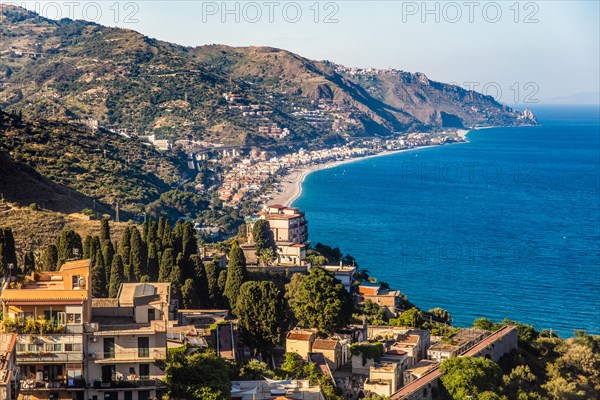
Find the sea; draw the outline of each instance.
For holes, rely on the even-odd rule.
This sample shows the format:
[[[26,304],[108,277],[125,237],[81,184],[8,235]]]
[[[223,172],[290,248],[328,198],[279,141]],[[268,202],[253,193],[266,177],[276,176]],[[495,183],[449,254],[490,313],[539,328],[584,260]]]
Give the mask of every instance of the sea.
[[[440,307],[450,311],[454,326],[470,326],[479,316],[499,321],[505,318],[530,324],[539,329],[550,329],[564,337],[570,337],[577,328],[600,335],[600,110],[598,106],[538,106],[532,107],[540,125],[533,127],[490,128],[471,131],[467,137],[469,142],[421,149],[361,160],[314,172],[305,178],[301,196],[292,203],[307,213],[311,243],[322,242],[356,258],[358,266],[406,295],[410,301],[425,310]]]

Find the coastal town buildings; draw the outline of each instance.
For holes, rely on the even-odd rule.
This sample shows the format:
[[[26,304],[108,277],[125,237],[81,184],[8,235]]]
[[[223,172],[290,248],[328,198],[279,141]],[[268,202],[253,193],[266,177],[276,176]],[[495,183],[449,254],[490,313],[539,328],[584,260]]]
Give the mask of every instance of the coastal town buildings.
[[[460,354],[490,334],[486,331],[471,328],[467,328],[461,330],[453,336],[451,337],[449,342],[442,341],[432,345],[427,351],[428,359],[440,362],[448,358],[456,356]]]
[[[16,351],[17,333],[2,333],[0,336],[0,399],[9,400],[13,400],[17,399],[18,387],[18,369],[16,359]]]
[[[125,400],[144,400],[162,397],[164,372],[156,366],[157,361],[166,360],[167,339],[166,335],[171,310],[170,283],[123,283],[116,298],[104,299],[93,299],[92,323],[88,333],[88,381],[94,381],[88,392],[92,398],[118,400],[121,392]]]
[[[344,266],[341,261],[339,265],[324,265],[323,268],[334,275],[335,278],[339,280],[347,291],[351,293],[352,286],[354,283],[354,275],[356,272],[356,266]]]
[[[358,285],[357,293],[355,297],[357,304],[363,305],[368,300],[377,305],[384,308],[389,317],[395,317],[398,315],[398,311],[401,301],[401,293],[396,290],[391,290],[382,288],[381,284],[377,283],[363,282]]]
[[[50,399],[68,398],[83,400],[86,388],[85,325],[91,319],[91,295],[90,264],[88,259],[64,263],[58,272],[35,272],[20,281],[7,281],[0,295],[5,320],[4,328],[18,333],[16,345],[16,360],[19,367],[20,393],[30,399]],[[29,322],[35,328],[28,330],[24,327]]]

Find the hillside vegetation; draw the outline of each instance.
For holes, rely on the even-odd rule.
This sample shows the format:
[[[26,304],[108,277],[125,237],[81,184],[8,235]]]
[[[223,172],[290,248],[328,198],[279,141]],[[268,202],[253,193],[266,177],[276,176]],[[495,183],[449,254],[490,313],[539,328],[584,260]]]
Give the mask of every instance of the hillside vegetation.
[[[454,86],[431,81],[424,75],[392,70],[371,70],[367,75],[355,74],[351,69],[325,61],[314,61],[284,50],[267,47],[247,47],[239,48],[217,45],[190,48],[149,38],[135,31],[101,26],[93,23],[65,19],[54,21],[17,7],[2,5],[0,77],[0,107],[10,110],[19,110],[32,117],[73,119],[90,117],[99,120],[101,124],[171,138],[195,138],[223,143],[269,146],[298,142],[319,145],[337,137],[381,135],[397,132],[481,125],[510,125],[535,123],[520,113],[498,103],[491,97]],[[271,137],[259,132],[259,127],[273,124],[290,129],[290,134],[284,138]],[[261,114],[245,115],[238,106],[251,107]],[[240,97],[228,102],[223,93],[235,93]],[[317,118],[303,116],[302,111],[316,112]]]

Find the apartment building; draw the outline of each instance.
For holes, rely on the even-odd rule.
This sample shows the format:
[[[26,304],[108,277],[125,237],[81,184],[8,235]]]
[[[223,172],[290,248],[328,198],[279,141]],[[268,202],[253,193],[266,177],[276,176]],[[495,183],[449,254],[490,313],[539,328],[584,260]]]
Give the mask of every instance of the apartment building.
[[[267,207],[261,214],[261,218],[266,219],[269,223],[270,228],[273,233],[276,242],[286,242],[300,244],[305,243],[308,239],[308,224],[304,213],[300,212],[298,208],[293,208],[280,205],[272,205]]]
[[[10,333],[8,334],[0,334],[0,400],[15,400],[17,397],[17,376],[18,370],[16,362],[16,347],[17,333]]]
[[[0,296],[0,300],[5,318],[3,325],[6,331],[18,333],[16,340],[16,360],[19,367],[20,393],[19,398],[24,400],[43,399],[69,399],[84,400],[86,387],[85,375],[84,338],[84,325],[91,318],[90,260],[79,260],[65,263],[57,272],[37,272],[23,279],[11,278],[5,285]]]
[[[92,321],[87,340],[88,363],[87,376],[89,389],[88,398],[92,400],[144,400],[162,398],[164,372],[155,365],[156,361],[165,360],[167,352],[167,332],[170,316],[174,310],[171,305],[170,290],[170,283],[126,283],[121,286],[117,298],[111,299],[92,299]]]

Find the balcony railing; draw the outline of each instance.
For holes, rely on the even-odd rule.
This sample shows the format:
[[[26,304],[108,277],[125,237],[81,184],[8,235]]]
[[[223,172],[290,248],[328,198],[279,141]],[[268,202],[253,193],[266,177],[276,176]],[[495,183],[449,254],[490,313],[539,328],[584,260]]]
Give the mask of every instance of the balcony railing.
[[[140,379],[116,380],[112,380],[109,382],[103,382],[98,380],[94,381],[94,389],[123,389],[130,388],[153,387],[163,387],[165,383],[161,380],[156,378],[141,379],[143,378],[141,376]]]
[[[59,389],[82,389],[86,387],[86,381],[83,379],[59,380],[53,380],[38,381],[34,379],[27,379],[21,378],[20,383],[20,390],[23,391],[41,390],[48,389],[46,390]]]
[[[126,350],[111,352],[97,352],[89,354],[90,358],[102,362],[115,362],[122,361],[141,360],[148,361],[160,359],[166,359],[166,349],[149,349],[143,348],[141,349]]]
[[[33,352],[17,353],[17,360],[18,364],[43,363],[82,363],[84,360],[84,356],[82,351],[78,352],[67,353],[63,352],[57,352],[55,353],[51,352],[42,351],[38,352]]]

